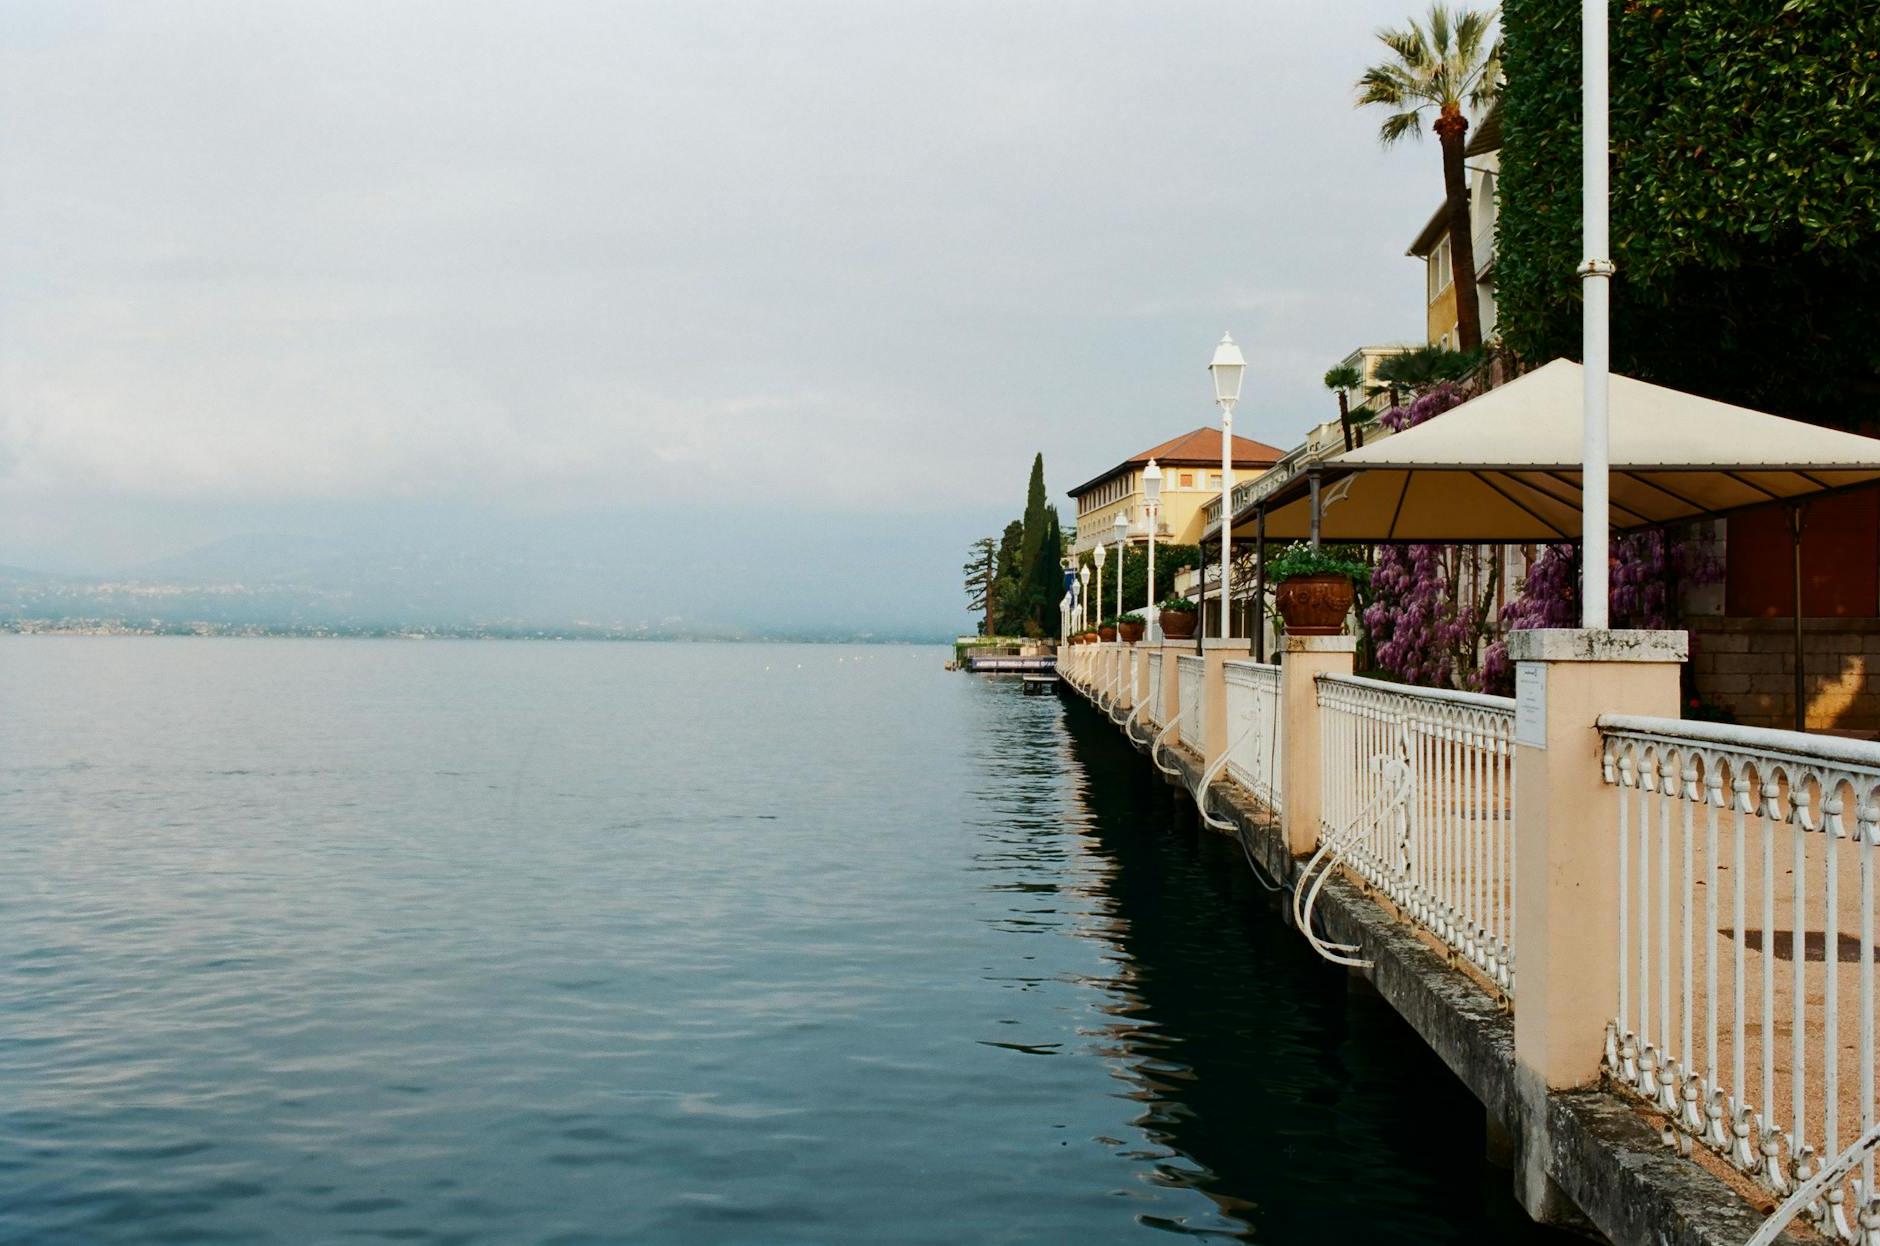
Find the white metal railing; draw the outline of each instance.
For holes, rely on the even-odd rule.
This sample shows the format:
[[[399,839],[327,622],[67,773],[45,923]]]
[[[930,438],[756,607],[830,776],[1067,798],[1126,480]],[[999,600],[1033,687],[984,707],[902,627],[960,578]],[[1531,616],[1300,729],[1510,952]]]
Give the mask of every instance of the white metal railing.
[[[1204,753],[1204,715],[1202,703],[1204,686],[1205,659],[1198,655],[1183,654],[1178,656],[1178,688],[1179,731],[1181,742],[1197,753]]]
[[[1338,843],[1337,852],[1358,875],[1459,956],[1466,959],[1512,998],[1514,993],[1514,834],[1513,699],[1414,687],[1354,677],[1318,677],[1323,772],[1321,841]]]
[[[1606,1063],[1613,1080],[1654,1102],[1676,1126],[1666,1134],[1685,1150],[1706,1144],[1780,1196],[1819,1174],[1829,1178],[1805,1209],[1819,1229],[1844,1241],[1864,1241],[1861,1224],[1880,1231],[1880,1202],[1874,1202],[1875,1050],[1875,851],[1880,839],[1880,745],[1800,733],[1613,715],[1601,717],[1603,777],[1616,790],[1619,1015],[1608,1025]]]
[[[1148,684],[1147,697],[1140,716],[1148,722],[1161,725],[1162,705],[1163,668],[1164,664],[1159,651],[1149,655]]]
[[[1280,769],[1282,740],[1280,667],[1260,663],[1231,661],[1224,664],[1225,711],[1227,744],[1227,769],[1230,776],[1270,810],[1277,812],[1282,808]]]

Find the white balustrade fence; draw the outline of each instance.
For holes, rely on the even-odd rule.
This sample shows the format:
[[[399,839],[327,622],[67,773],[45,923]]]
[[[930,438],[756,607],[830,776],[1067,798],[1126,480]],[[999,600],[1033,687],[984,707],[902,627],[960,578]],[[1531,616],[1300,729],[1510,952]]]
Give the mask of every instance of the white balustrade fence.
[[[1202,703],[1204,691],[1205,659],[1198,655],[1183,654],[1178,657],[1178,688],[1179,732],[1181,741],[1195,752],[1204,752],[1203,729],[1204,716]]]
[[[1418,924],[1512,996],[1514,991],[1514,836],[1513,699],[1422,688],[1354,677],[1322,676],[1317,680],[1323,769],[1321,843]]]
[[[1227,771],[1232,778],[1275,813],[1282,808],[1280,769],[1282,740],[1280,667],[1252,662],[1229,662],[1224,665]]]
[[[1616,788],[1619,919],[1619,1015],[1608,1028],[1606,1060],[1612,1079],[1652,1101],[1675,1123],[1681,1148],[1707,1144],[1777,1194],[1787,1194],[1875,1125],[1875,854],[1880,832],[1880,745],[1812,735],[1648,718],[1606,716],[1601,718],[1604,779]],[[1858,1241],[1860,1220],[1880,1228],[1870,1151],[1849,1186],[1837,1178],[1810,1210],[1817,1227],[1841,1240]]]
[[[1146,655],[1149,663],[1147,697],[1140,716],[1146,721],[1162,726],[1162,678],[1164,665],[1159,649]]]

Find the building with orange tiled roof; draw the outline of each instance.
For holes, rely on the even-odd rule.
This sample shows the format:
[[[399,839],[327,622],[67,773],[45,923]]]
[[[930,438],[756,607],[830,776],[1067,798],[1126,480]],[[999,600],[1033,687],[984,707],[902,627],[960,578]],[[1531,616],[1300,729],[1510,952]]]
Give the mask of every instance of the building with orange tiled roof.
[[[1131,456],[1100,475],[1069,491],[1078,511],[1074,552],[1081,553],[1110,538],[1114,516],[1119,510],[1126,514],[1133,530],[1141,523],[1141,473],[1152,458],[1162,470],[1161,504],[1157,536],[1160,541],[1184,544],[1197,543],[1204,526],[1204,510],[1208,502],[1219,497],[1221,486],[1221,429],[1203,426]],[[1237,435],[1233,439],[1233,469],[1236,484],[1259,475],[1281,458],[1283,450]]]

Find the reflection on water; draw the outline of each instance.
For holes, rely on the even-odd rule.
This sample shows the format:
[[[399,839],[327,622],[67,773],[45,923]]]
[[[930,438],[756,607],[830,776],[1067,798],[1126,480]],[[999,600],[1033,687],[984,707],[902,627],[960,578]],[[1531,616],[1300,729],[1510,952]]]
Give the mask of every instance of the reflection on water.
[[[807,647],[0,639],[0,1233],[27,1242],[1099,1242],[1179,1232],[1276,1243],[1371,1235],[1413,1243],[1539,1240],[1507,1198],[1508,1175],[1483,1165],[1480,1111],[1385,1005],[1288,935],[1228,843],[1192,832],[1141,759],[1083,708],[940,668],[944,651]]]

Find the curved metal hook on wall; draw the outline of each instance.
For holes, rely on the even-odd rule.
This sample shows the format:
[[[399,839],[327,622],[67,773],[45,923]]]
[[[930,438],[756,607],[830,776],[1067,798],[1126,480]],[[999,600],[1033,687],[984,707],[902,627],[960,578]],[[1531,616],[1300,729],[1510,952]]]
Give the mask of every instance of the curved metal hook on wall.
[[[1409,800],[1415,779],[1409,762],[1407,732],[1400,722],[1396,734],[1397,755],[1379,754],[1370,761],[1384,773],[1386,784],[1345,826],[1322,838],[1317,849],[1295,879],[1293,911],[1296,924],[1313,949],[1324,959],[1342,966],[1365,969],[1373,967],[1374,962],[1358,958],[1359,946],[1323,940],[1315,932],[1312,921],[1317,901],[1325,884],[1354,840],[1387,810],[1404,805]]]
[[[1257,726],[1257,722],[1249,724],[1202,774],[1196,786],[1190,789],[1190,793],[1195,802],[1198,814],[1206,824],[1216,830],[1238,832],[1238,826],[1234,823],[1215,818],[1209,813],[1205,803],[1205,794],[1225,768],[1233,751],[1243,743]]]
[[[1172,768],[1162,763],[1159,754],[1167,737],[1179,724],[1179,716],[1176,716],[1155,736],[1150,746],[1150,755],[1152,761],[1162,773],[1180,778],[1183,774],[1179,768]]]
[[[1139,746],[1145,742],[1136,736],[1132,727],[1141,712],[1143,702],[1141,698],[1138,698],[1123,722],[1122,727],[1127,737],[1133,745]]]
[[[1746,1246],[1770,1246],[1797,1215],[1815,1208],[1825,1192],[1839,1185],[1868,1154],[1880,1149],[1880,1124],[1875,1124],[1850,1146],[1796,1187],[1768,1218]],[[1832,1226],[1829,1236],[1862,1243],[1869,1241],[1869,1231],[1880,1231],[1880,1200],[1874,1199],[1874,1191],[1857,1188],[1857,1196],[1868,1204],[1858,1210],[1859,1228]]]

